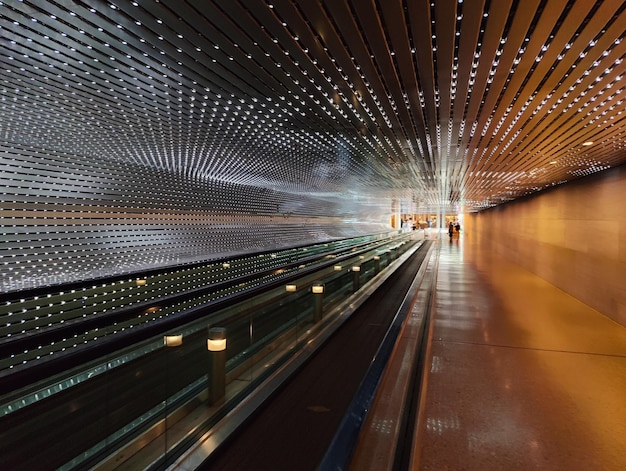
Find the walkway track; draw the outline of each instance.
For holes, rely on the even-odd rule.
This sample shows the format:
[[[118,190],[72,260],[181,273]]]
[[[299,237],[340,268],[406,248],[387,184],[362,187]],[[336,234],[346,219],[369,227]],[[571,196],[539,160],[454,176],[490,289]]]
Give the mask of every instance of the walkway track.
[[[349,405],[387,330],[427,253],[431,241],[427,241],[377,290],[361,306],[327,342],[320,351],[305,364],[295,377],[285,384],[249,422],[243,429],[228,441],[202,465],[201,470],[240,470],[270,471],[295,470],[304,471],[316,469],[331,441]]]

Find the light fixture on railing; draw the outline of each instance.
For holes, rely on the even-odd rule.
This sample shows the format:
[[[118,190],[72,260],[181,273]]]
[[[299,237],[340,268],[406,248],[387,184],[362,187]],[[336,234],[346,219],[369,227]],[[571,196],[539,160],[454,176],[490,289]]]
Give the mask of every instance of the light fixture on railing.
[[[294,284],[289,284],[285,286],[286,291],[289,292],[296,292],[297,288],[298,287]]]
[[[224,351],[226,348],[226,344],[227,340],[225,338],[223,339],[207,339],[207,350],[210,351],[215,352]]]
[[[182,345],[183,339],[183,334],[169,334],[164,336],[164,345],[167,347],[173,347]]]
[[[226,356],[226,329],[223,327],[209,327],[208,331],[207,348],[210,361],[208,376],[209,386],[209,403],[214,404],[220,401],[225,397],[226,385],[226,376],[225,372]]]
[[[361,267],[357,265],[353,266],[352,266],[351,270],[353,274],[353,292],[357,292],[360,288],[361,281],[360,280],[360,275]]]
[[[324,293],[324,286],[322,285],[313,285],[311,289],[312,289],[312,293],[316,294],[320,294]]]
[[[321,282],[317,282],[310,288],[313,294],[314,302],[314,322],[317,322],[321,320],[323,316],[323,300],[324,286]]]
[[[207,350],[213,352],[220,352],[226,350],[226,329],[222,327],[210,327],[208,331],[209,335],[207,339]]]

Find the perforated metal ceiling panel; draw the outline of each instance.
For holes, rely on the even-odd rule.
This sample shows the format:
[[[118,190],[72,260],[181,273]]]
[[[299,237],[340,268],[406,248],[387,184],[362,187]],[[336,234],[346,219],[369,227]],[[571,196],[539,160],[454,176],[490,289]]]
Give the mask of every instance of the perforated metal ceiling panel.
[[[85,156],[154,167],[188,175],[305,192],[378,192],[383,196],[406,190],[434,211],[443,203],[462,204],[471,211],[624,162],[624,27],[626,20],[623,1],[393,1],[253,1],[91,1],[9,1],[2,4],[2,129],[5,140]]]
[[[625,2],[614,0],[299,0],[23,1],[0,2],[0,130],[2,150],[3,211],[35,211],[40,219],[42,203],[59,219],[65,217],[76,226],[77,212],[129,218],[111,207],[159,212],[164,221],[175,211],[199,210],[203,217],[240,212],[268,215],[328,216],[334,220],[315,229],[325,231],[339,218],[363,219],[364,215],[388,214],[395,199],[406,212],[431,213],[479,210],[626,162],[624,108]],[[15,241],[15,250],[24,251],[25,244],[36,246],[30,259],[41,257],[50,234]],[[59,204],[74,214],[59,217]],[[41,232],[41,220],[32,231]],[[224,197],[206,198],[210,192]]]

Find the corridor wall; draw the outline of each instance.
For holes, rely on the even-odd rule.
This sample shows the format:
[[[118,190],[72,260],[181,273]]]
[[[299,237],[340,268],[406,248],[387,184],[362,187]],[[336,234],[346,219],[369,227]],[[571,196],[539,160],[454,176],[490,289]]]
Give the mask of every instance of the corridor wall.
[[[481,250],[488,250],[508,258],[618,322],[626,326],[626,221],[624,210],[626,206],[626,166],[620,166],[513,202],[480,212],[465,215],[465,236],[475,238]]]

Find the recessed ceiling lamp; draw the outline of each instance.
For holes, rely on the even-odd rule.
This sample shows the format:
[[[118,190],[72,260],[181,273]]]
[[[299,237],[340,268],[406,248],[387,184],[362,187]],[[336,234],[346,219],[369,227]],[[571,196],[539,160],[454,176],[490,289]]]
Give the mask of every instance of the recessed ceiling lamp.
[[[582,145],[583,146],[589,146],[593,145],[593,141],[585,141],[587,142],[583,142]]]

